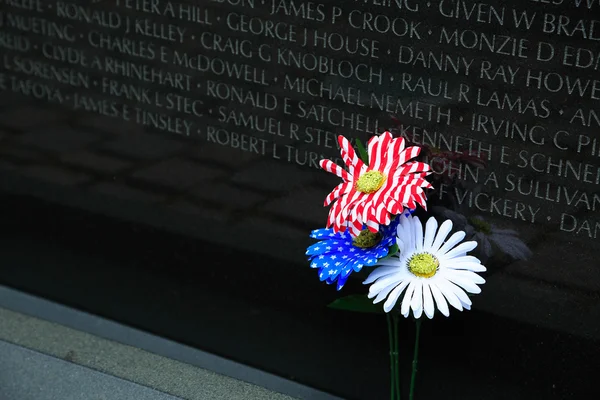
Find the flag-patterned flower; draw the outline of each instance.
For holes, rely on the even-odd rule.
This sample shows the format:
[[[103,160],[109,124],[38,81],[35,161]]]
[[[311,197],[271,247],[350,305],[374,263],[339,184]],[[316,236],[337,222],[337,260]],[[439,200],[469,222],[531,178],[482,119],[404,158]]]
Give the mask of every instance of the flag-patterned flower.
[[[430,168],[427,164],[410,160],[419,155],[420,147],[405,147],[405,140],[400,137],[394,139],[389,131],[377,136],[373,136],[368,143],[369,166],[358,157],[349,141],[343,136],[338,137],[341,155],[347,167],[347,170],[329,160],[321,160],[320,165],[323,169],[336,175],[343,180],[326,198],[324,205],[328,206],[335,201],[330,210],[327,224],[328,228],[333,227],[333,233],[343,232],[349,226],[351,236],[355,237],[360,233],[364,224],[372,233],[377,233],[380,224],[389,225],[391,216],[402,213],[405,207],[413,209],[419,204],[426,209],[424,188],[433,187],[424,178],[430,174]]]
[[[337,281],[337,291],[343,287],[351,273],[360,271],[365,266],[374,266],[378,260],[388,255],[390,247],[396,243],[396,230],[399,218],[395,218],[388,226],[382,226],[379,232],[375,234],[367,229],[362,230],[358,236],[353,238],[346,232],[335,232],[331,229],[318,229],[311,232],[311,237],[321,241],[309,247],[306,252],[311,262],[310,266],[317,269],[321,281],[326,281],[329,285]]]
[[[378,263],[379,267],[372,272],[364,283],[370,285],[368,297],[374,298],[374,304],[386,300],[383,307],[385,312],[390,312],[403,294],[400,311],[407,318],[411,311],[415,318],[420,318],[423,313],[431,319],[436,308],[445,316],[449,315],[448,303],[460,311],[471,308],[471,301],[466,292],[477,294],[481,292],[479,285],[486,281],[476,273],[486,271],[480,260],[466,254],[477,246],[477,242],[471,241],[460,243],[465,237],[465,232],[461,231],[456,232],[448,238],[453,226],[451,221],[447,220],[439,226],[434,216],[429,219],[424,230],[419,219],[412,216],[402,217],[397,230],[398,253]]]

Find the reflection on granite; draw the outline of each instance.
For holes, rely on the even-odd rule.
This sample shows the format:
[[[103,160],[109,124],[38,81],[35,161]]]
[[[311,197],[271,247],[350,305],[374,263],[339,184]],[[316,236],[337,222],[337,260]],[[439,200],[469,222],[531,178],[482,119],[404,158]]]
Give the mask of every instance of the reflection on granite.
[[[80,137],[70,131],[51,140],[46,136],[42,142],[31,141],[40,131],[17,130],[1,121],[5,129],[0,140],[0,151],[5,172],[9,167],[12,178],[20,176],[21,186],[41,188],[39,181],[54,187],[65,186],[100,197],[105,205],[103,212],[113,217],[145,224],[152,220],[119,208],[113,200],[127,200],[133,205],[154,204],[146,210],[162,220],[159,225],[176,232],[186,232],[203,241],[226,241],[234,250],[238,245],[246,251],[273,256],[292,271],[275,273],[312,276],[310,269],[303,267],[303,248],[308,241],[307,232],[324,224],[327,211],[321,204],[331,182],[320,172],[261,158],[247,157],[248,153],[231,150],[224,152],[222,147],[196,144],[147,132],[140,136],[135,135],[116,137],[114,133],[96,129],[88,136],[79,129]],[[506,220],[490,217],[490,221],[519,231],[520,236],[527,242],[534,255],[529,260],[515,263],[488,277],[487,288],[475,306],[478,310],[529,325],[543,327],[552,331],[596,341],[600,339],[600,332],[596,324],[599,274],[594,262],[596,251],[586,239],[565,237],[564,233],[549,230],[544,224],[506,224]],[[207,227],[217,223],[230,233],[230,237],[217,235]],[[271,300],[302,304],[306,298],[296,295]],[[254,290],[259,294],[264,283],[254,282]],[[309,288],[311,280],[301,290],[313,291]],[[233,271],[228,280],[238,279]],[[176,220],[168,215],[182,216]],[[86,208],[84,200],[78,206]],[[557,253],[562,247],[568,250]]]

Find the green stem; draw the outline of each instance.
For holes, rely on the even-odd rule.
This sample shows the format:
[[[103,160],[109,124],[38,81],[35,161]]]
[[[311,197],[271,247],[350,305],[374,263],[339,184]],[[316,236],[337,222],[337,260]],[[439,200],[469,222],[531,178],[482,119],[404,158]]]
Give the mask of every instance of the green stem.
[[[393,341],[395,346],[395,357],[394,361],[395,367],[395,380],[396,400],[400,400],[401,396],[401,381],[399,367],[399,342],[398,338],[399,334],[399,319],[398,315],[394,313],[392,317],[394,325],[394,337]]]
[[[420,318],[416,320],[416,332],[414,348],[414,352],[412,366],[412,371],[410,385],[409,400],[413,400],[417,369],[418,358],[419,344],[421,324],[421,320]]]

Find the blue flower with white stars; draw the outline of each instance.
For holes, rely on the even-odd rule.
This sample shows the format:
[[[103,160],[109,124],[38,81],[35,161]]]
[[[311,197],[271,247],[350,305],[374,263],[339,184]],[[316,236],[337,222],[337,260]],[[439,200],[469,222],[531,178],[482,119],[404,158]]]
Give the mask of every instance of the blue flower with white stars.
[[[343,287],[351,273],[360,271],[365,266],[374,266],[378,260],[388,255],[389,250],[396,242],[396,232],[400,218],[396,217],[388,226],[380,225],[380,231],[376,236],[365,228],[357,238],[353,239],[349,233],[345,232],[334,233],[332,229],[318,229],[312,231],[310,237],[321,240],[307,248],[306,254],[309,258],[311,268],[317,268],[320,280],[332,284],[337,281],[337,291]]]

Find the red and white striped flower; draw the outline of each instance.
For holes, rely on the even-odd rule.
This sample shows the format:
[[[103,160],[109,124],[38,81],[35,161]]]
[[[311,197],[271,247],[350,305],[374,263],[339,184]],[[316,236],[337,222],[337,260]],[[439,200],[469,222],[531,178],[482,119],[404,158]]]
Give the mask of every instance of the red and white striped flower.
[[[324,206],[328,206],[337,199],[330,210],[327,227],[333,227],[334,232],[345,231],[348,226],[352,236],[357,236],[365,225],[371,232],[378,232],[380,224],[389,225],[392,216],[402,213],[405,206],[413,210],[418,204],[426,209],[426,198],[423,188],[433,188],[424,178],[431,173],[429,165],[421,162],[408,162],[419,154],[420,148],[415,146],[405,148],[405,140],[400,137],[394,139],[389,131],[377,136],[373,136],[368,143],[369,166],[365,165],[355,152],[350,142],[343,136],[338,137],[342,157],[347,167],[347,171],[330,160],[320,160],[320,167],[336,175],[344,180],[326,198]]]

